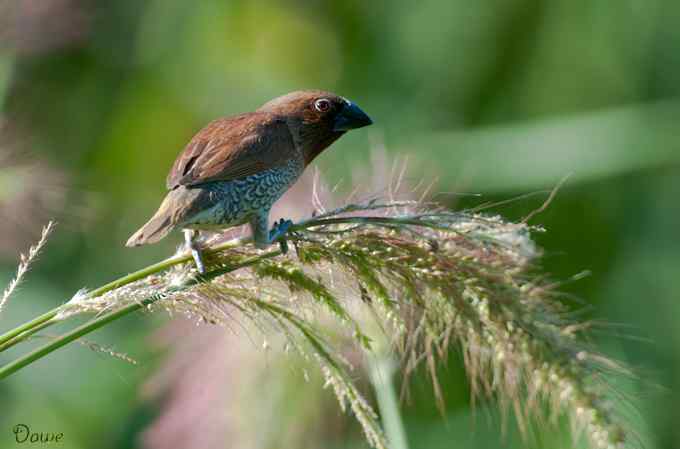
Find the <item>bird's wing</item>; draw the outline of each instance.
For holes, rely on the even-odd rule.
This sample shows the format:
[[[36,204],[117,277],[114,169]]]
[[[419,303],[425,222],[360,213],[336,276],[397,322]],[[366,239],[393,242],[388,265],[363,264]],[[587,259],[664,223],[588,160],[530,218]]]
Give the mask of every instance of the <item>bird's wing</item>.
[[[284,164],[297,155],[297,150],[288,126],[282,119],[267,113],[255,112],[216,120],[212,122],[195,135],[176,160],[167,178],[167,187],[171,190],[180,185],[190,186],[217,181],[226,181],[246,177]]]

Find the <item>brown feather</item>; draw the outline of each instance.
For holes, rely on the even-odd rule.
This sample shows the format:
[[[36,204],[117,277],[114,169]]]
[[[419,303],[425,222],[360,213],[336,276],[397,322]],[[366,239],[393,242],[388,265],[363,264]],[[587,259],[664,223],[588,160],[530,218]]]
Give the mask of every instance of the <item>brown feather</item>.
[[[129,247],[158,242],[189,216],[202,210],[209,193],[199,188],[187,188],[181,185],[179,188],[171,190],[166,196],[159,208],[152,218],[129,238],[126,244]]]
[[[190,186],[217,181],[226,181],[246,177],[274,167],[283,165],[296,155],[297,150],[288,126],[284,119],[275,114],[264,112],[253,112],[213,121],[194,136],[175,162],[168,176],[166,184],[169,190],[181,185]]]

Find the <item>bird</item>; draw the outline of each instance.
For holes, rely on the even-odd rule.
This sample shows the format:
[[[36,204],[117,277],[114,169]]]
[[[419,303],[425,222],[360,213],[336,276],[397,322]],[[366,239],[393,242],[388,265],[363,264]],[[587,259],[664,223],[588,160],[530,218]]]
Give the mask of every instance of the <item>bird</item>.
[[[176,159],[166,179],[167,193],[156,213],[127,240],[126,246],[131,247],[158,242],[174,230],[183,230],[186,244],[191,253],[199,273],[206,272],[199,243],[200,231],[216,231],[249,223],[255,247],[265,248],[278,241],[285,253],[285,234],[292,225],[292,221],[282,219],[269,230],[269,215],[271,207],[295,182],[307,167],[317,156],[348,131],[370,125],[374,122],[359,106],[342,96],[324,90],[299,90],[273,99],[254,111],[216,119],[195,134]]]

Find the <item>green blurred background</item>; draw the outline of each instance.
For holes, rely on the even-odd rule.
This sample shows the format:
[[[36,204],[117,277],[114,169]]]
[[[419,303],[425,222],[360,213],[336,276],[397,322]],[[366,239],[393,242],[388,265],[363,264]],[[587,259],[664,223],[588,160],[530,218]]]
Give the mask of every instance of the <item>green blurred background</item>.
[[[538,193],[493,210],[518,220],[545,201],[546,193],[566,175],[571,175],[548,209],[533,219],[547,230],[535,237],[545,249],[543,267],[554,279],[566,279],[587,269],[592,275],[562,287],[591,318],[617,323],[595,338],[608,352],[639,369],[645,382],[624,387],[636,404],[651,448],[680,448],[680,381],[680,13],[678,0],[481,0],[362,1],[0,0],[0,287],[12,278],[19,252],[27,249],[49,217],[59,221],[58,230],[28,279],[0,317],[1,331],[69,299],[78,288],[96,286],[169,254],[180,239],[141,249],[125,249],[122,242],[153,212],[164,192],[164,178],[178,151],[199,128],[215,117],[251,110],[275,96],[300,88],[327,88],[358,102],[377,122],[372,128],[348,134],[315,162],[325,179],[349,191],[353,170],[370,162],[376,147],[385,147],[389,157],[408,156],[411,180],[439,178],[436,190],[454,193],[438,198],[458,208]],[[180,381],[201,383],[202,374],[213,379],[188,400],[202,403],[196,423],[230,420],[227,426],[197,426],[184,440],[171,438],[174,430],[156,426],[165,406],[181,397],[172,385],[149,399],[148,390],[172,351],[160,349],[152,336],[167,325],[164,317],[136,314],[89,337],[139,360],[136,367],[76,344],[55,353],[0,384],[0,447],[14,447],[13,425],[26,422],[34,430],[65,432],[65,448],[363,447],[358,425],[341,415],[328,392],[291,369],[253,362],[224,363],[219,371],[179,373]],[[416,375],[403,410],[410,448],[573,447],[565,427],[543,429],[524,443],[510,425],[504,438],[493,405],[482,405],[472,412],[461,360],[454,354],[442,371],[447,411],[438,413],[426,375]],[[254,382],[274,399],[261,404],[225,393],[221,383],[234,390]],[[185,353],[198,359],[205,346],[197,345]],[[210,434],[221,437],[208,443],[197,436]],[[156,439],[144,437],[155,424]],[[221,346],[208,344],[218,359]],[[273,357],[247,350],[256,358]]]

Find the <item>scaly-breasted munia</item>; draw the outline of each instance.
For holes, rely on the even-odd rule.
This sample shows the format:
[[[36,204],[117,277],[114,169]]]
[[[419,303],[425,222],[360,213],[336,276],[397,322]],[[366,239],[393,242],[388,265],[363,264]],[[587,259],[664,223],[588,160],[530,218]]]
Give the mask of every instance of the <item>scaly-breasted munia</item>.
[[[270,208],[297,179],[312,160],[348,130],[370,125],[372,121],[358,106],[344,98],[329,92],[308,90],[293,92],[270,101],[255,111],[213,121],[195,135],[176,160],[167,178],[168,193],[155,215],[127,241],[127,247],[157,242],[174,229],[184,229],[187,242],[200,273],[205,271],[196,239],[200,230],[216,230],[249,223],[255,244],[259,247],[265,247],[282,238],[292,222],[283,220],[269,232],[268,223]]]

